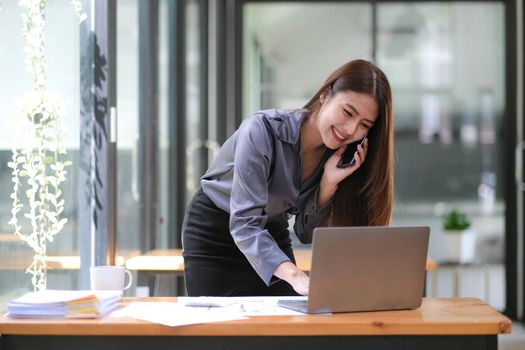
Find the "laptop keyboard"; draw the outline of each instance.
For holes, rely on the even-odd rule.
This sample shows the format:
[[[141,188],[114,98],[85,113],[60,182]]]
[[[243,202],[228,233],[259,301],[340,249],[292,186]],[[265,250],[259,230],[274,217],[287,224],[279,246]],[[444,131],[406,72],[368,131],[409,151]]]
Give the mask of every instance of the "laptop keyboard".
[[[307,300],[301,300],[285,299],[281,299],[283,300],[278,300],[277,304],[282,307],[283,307],[297,311],[304,312],[306,312],[308,304]]]
[[[278,300],[278,304],[296,305],[307,305],[307,300],[296,300],[284,299],[280,299],[282,300]]]

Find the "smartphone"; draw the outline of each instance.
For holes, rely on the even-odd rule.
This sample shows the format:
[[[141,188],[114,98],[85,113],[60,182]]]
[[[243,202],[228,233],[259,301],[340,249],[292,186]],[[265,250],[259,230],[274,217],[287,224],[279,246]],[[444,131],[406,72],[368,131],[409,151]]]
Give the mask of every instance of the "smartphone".
[[[352,143],[347,145],[345,150],[338,164],[337,165],[338,168],[343,168],[350,167],[355,165],[355,160],[354,156],[358,146],[359,145],[363,146],[364,143],[367,137],[366,133],[362,140]]]

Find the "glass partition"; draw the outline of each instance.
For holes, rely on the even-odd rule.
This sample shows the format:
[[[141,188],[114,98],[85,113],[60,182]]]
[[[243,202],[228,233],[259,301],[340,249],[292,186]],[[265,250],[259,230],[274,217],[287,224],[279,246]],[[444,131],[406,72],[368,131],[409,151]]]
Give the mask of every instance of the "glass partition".
[[[469,283],[478,289],[459,291],[484,298],[491,296],[491,303],[500,308],[504,308],[504,281],[503,256],[505,202],[503,196],[504,165],[502,156],[505,102],[504,7],[502,3],[426,3],[415,2],[411,3],[379,3],[377,11],[377,63],[389,77],[395,98],[396,142],[396,201],[393,225],[418,224],[431,226],[432,232],[429,253],[435,260],[443,262],[450,258],[446,245],[448,238],[443,228],[444,215],[455,209],[468,215],[475,238],[470,244],[475,256],[468,261],[479,263],[481,269],[491,269],[492,290],[486,290],[482,276]],[[451,294],[446,289],[434,286],[434,291],[442,295]]]

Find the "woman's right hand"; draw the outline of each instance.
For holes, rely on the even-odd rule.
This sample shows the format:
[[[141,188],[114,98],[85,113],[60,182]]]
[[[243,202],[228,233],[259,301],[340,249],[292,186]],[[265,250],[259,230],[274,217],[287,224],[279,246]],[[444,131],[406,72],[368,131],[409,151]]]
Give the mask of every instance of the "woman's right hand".
[[[308,295],[309,291],[309,283],[310,279],[308,275],[302,271],[298,271],[300,272],[299,274],[293,283],[290,283],[296,292],[301,295]]]
[[[291,261],[285,261],[279,265],[276,269],[274,273],[275,276],[289,283],[298,294],[303,295],[308,295],[309,289],[309,276],[302,271],[297,268]]]
[[[368,149],[368,139],[365,139],[363,145],[358,145],[355,155],[355,163],[353,166],[344,168],[338,168],[337,165],[343,154],[347,146],[342,146],[334,152],[330,158],[325,163],[323,175],[320,182],[320,187],[318,197],[318,207],[324,206],[332,197],[335,193],[340,182],[349,176],[359,168],[365,160]]]

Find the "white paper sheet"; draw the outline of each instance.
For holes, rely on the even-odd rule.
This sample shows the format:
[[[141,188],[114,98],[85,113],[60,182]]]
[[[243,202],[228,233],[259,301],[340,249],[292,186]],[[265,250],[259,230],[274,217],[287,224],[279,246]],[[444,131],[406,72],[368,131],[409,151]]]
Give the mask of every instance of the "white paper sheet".
[[[203,306],[209,306],[219,312],[229,313],[234,312],[240,313],[244,316],[263,316],[296,315],[306,315],[303,313],[284,308],[277,305],[278,300],[289,299],[297,300],[299,299],[306,300],[307,297],[289,297],[279,296],[277,297],[177,297],[178,302],[187,305],[201,304]]]
[[[249,316],[265,316],[298,315],[304,316],[306,314],[283,308],[277,305],[277,301],[281,299],[297,299],[297,297],[183,297],[179,297],[177,302],[133,302],[128,306],[111,314],[111,317],[128,317],[165,325],[170,326],[177,326],[202,323],[218,322],[245,319]],[[189,305],[200,305],[198,306],[187,306]]]
[[[247,318],[239,313],[231,312],[216,312],[216,308],[188,307],[180,303],[164,302],[133,302],[128,306],[111,314],[111,317],[128,317],[165,325],[170,326],[177,326],[202,323],[218,322],[243,319]]]

